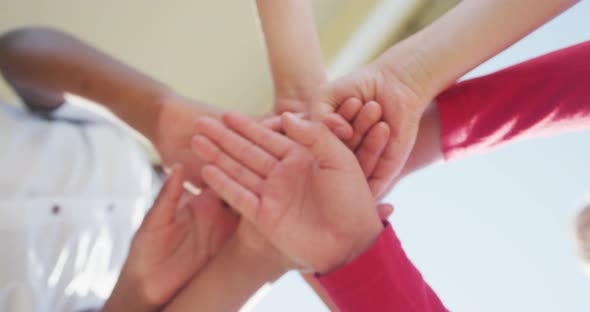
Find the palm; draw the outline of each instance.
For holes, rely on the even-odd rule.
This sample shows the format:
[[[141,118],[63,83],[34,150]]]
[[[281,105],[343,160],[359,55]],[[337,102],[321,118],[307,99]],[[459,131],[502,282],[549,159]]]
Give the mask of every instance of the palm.
[[[199,142],[197,153],[216,166],[206,166],[203,170],[203,177],[206,182],[245,217],[253,222],[261,233],[269,239],[272,244],[290,259],[294,259],[293,266],[319,269],[332,266],[357,245],[366,243],[367,229],[373,230],[380,227],[378,216],[372,204],[372,197],[365,181],[363,173],[354,156],[325,126],[285,116],[293,125],[291,129],[285,127],[288,138],[264,128],[249,119],[236,114],[223,116],[226,124],[245,137],[239,136],[215,120],[203,119],[196,125],[203,133],[197,138]],[[346,215],[346,218],[334,218],[335,215]],[[308,126],[296,126],[297,122]],[[237,163],[229,155],[243,163]],[[340,244],[343,240],[350,244]],[[304,129],[298,132],[297,127]]]
[[[142,227],[136,235],[131,252],[137,261],[134,265],[134,269],[140,271],[145,278],[145,290],[147,297],[159,304],[164,304],[205,264],[208,259],[218,251],[223,243],[235,229],[237,221],[236,217],[228,210],[222,206],[221,201],[213,196],[211,192],[205,192],[203,195],[191,198],[181,209],[177,218],[168,224],[152,227]]]
[[[272,244],[286,254],[289,259],[297,259],[298,255],[306,254],[312,261],[332,246],[339,246],[342,239],[351,239],[344,234],[351,225],[346,223],[352,220],[344,220],[332,217],[340,209],[357,202],[356,207],[363,205],[363,199],[355,198],[358,194],[342,187],[338,182],[356,175],[362,179],[362,173],[358,170],[344,171],[340,168],[335,169],[321,168],[306,149],[302,147],[298,147],[283,160],[268,176],[264,184],[261,188],[258,227],[262,234],[270,238]],[[316,263],[306,263],[307,259],[294,265],[302,267],[316,267]],[[330,194],[339,194],[336,201]],[[323,238],[320,243],[316,238]]]

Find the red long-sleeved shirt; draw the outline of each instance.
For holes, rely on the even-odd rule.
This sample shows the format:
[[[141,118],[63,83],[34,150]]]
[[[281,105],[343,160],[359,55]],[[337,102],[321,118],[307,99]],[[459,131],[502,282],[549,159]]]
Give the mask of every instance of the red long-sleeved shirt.
[[[458,83],[439,95],[437,104],[439,109],[441,125],[442,149],[447,161],[474,153],[484,152],[513,140],[574,130],[590,129],[590,41],[580,44],[539,57],[486,76]],[[405,311],[430,312],[447,310],[405,254],[399,241],[390,225],[386,225],[384,231],[373,246],[353,262],[328,275],[317,278],[341,311]]]

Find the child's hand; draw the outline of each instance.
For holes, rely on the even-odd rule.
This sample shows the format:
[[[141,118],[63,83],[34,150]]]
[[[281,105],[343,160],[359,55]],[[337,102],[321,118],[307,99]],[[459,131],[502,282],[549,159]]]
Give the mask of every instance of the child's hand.
[[[343,141],[355,154],[360,165],[367,179],[371,179],[372,175],[389,139],[390,131],[389,127],[385,122],[381,121],[382,115],[381,105],[373,101],[364,104],[359,100],[355,98],[350,98],[340,107],[336,113],[329,114],[323,121],[335,134],[349,138]],[[275,131],[281,131],[282,129],[280,116],[272,116],[262,120],[261,124]],[[295,115],[309,120],[309,114],[299,113]]]
[[[206,190],[198,196],[189,198],[187,202],[179,207],[183,193],[183,182],[184,176],[182,167],[175,166],[151,209],[134,237],[128,257],[116,287],[106,306],[114,306],[121,302],[125,302],[126,297],[133,296],[152,307],[158,307],[168,302],[219,249],[229,236],[234,232],[239,217],[225,207],[212,191]]]
[[[204,160],[211,163],[203,168],[202,175],[205,182],[244,217],[255,225],[259,232],[291,261],[291,267],[322,272],[328,272],[348,262],[369,247],[383,229],[363,173],[354,156],[324,125],[299,119],[290,114],[283,115],[282,120],[288,138],[272,131],[239,114],[231,113],[224,115],[225,126],[219,121],[209,118],[200,118],[196,125],[201,135],[195,137],[193,146]]]
[[[388,142],[390,133],[390,128],[385,122],[381,121],[382,117],[382,111],[381,107],[377,102],[371,101],[363,104],[358,98],[349,98],[340,106],[335,114],[329,114],[324,121],[330,129],[337,128],[341,125],[342,118],[352,127],[352,136],[348,139],[342,141],[354,152],[361,167],[366,177],[370,179],[381,156]],[[336,135],[338,131],[333,131]]]
[[[312,120],[321,120],[327,123],[327,118],[340,110],[350,98],[357,98],[364,102],[376,101],[381,107],[383,112],[383,118],[389,127],[391,133],[383,153],[379,159],[369,180],[369,184],[376,197],[380,197],[384,195],[390,190],[403,167],[411,151],[416,138],[421,117],[430,99],[421,94],[414,91],[402,78],[407,78],[404,74],[390,71],[386,60],[380,59],[347,76],[328,84],[322,89],[313,105]],[[334,132],[341,138],[347,139],[350,137]],[[331,129],[337,127],[330,125]]]

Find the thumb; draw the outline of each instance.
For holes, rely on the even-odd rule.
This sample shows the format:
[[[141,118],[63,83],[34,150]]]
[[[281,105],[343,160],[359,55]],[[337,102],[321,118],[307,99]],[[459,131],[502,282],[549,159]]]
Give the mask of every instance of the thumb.
[[[349,123],[346,120],[336,113],[338,107],[342,104],[335,95],[334,88],[330,85],[322,88],[316,101],[312,104],[311,119],[313,121],[322,122],[331,129],[333,133],[337,135],[342,140],[347,140],[351,138],[353,134],[353,130]]]
[[[303,120],[290,113],[284,113],[281,120],[286,134],[287,136],[296,142],[308,148],[317,159],[321,162],[326,162],[331,163],[339,159],[343,152],[342,149],[347,150],[337,137],[333,135],[327,127],[321,123]]]
[[[390,204],[387,203],[377,204],[377,211],[378,215],[381,220],[385,220],[389,218],[394,211],[394,206]]]
[[[177,164],[173,166],[170,175],[164,184],[150,211],[146,215],[140,229],[152,229],[166,225],[175,220],[176,214],[176,209],[183,193],[184,171],[182,166]]]
[[[314,102],[312,106],[311,115],[311,121],[322,121],[325,116],[330,114],[336,112],[338,104],[338,102],[334,100],[333,93],[330,88],[324,87],[320,92],[318,98]]]

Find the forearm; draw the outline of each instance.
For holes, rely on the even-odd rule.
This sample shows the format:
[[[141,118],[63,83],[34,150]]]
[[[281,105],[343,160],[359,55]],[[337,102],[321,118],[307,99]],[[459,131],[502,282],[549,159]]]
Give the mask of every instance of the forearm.
[[[438,312],[447,310],[436,294],[425,281],[420,273],[406,255],[391,225],[387,225],[372,246],[352,262],[327,275],[319,276],[318,280],[330,295],[340,311],[346,312],[367,311],[405,311]]]
[[[277,97],[300,99],[307,96],[309,100],[319,85],[326,81],[326,75],[319,40],[316,29],[310,0],[285,0],[281,1],[269,0],[256,0],[261,25],[264,36],[274,83],[275,93]]]
[[[282,275],[282,269],[274,264],[267,263],[265,257],[243,246],[235,235],[226,244],[220,253],[212,259],[172,301],[164,311],[189,311],[197,308],[203,311],[237,311],[255,291],[268,282],[273,281]]]
[[[399,176],[399,180],[412,173],[430,165],[443,159],[443,153],[441,141],[441,122],[437,105],[435,103],[431,103],[422,116],[420,123],[416,141],[408,158]]]
[[[155,311],[158,309],[158,305],[150,302],[142,292],[143,287],[140,280],[132,278],[125,267],[111,295],[109,297],[100,311],[103,312],[146,312]]]
[[[67,93],[72,93],[104,105],[119,117],[146,136],[151,137],[151,127],[155,124],[161,100],[169,95],[170,91],[168,87],[131,68],[71,36],[54,30],[39,28],[18,30],[4,35],[0,42],[0,65],[3,75],[14,85],[32,89],[55,97]]]
[[[573,5],[577,1],[567,0],[525,0],[521,1],[503,0],[483,0],[479,1],[462,1],[450,11],[427,27],[393,47],[384,54],[382,59],[397,76],[424,100],[421,104],[426,105],[432,98],[468,71],[512,44],[526,35],[536,28]]]
[[[472,154],[490,151],[511,141],[576,130],[590,129],[590,96],[587,91],[590,85],[590,41],[541,56],[488,75],[460,82],[438,95],[436,102],[423,114],[416,142],[400,177],[408,174],[444,157],[448,160],[464,157]]]
[[[487,152],[506,143],[523,139],[580,130],[590,129],[590,95],[588,91],[590,83],[590,40],[577,45],[556,51],[507,68],[492,74],[460,82],[438,96],[437,101],[441,125],[441,147],[447,160],[463,157],[475,153]]]

